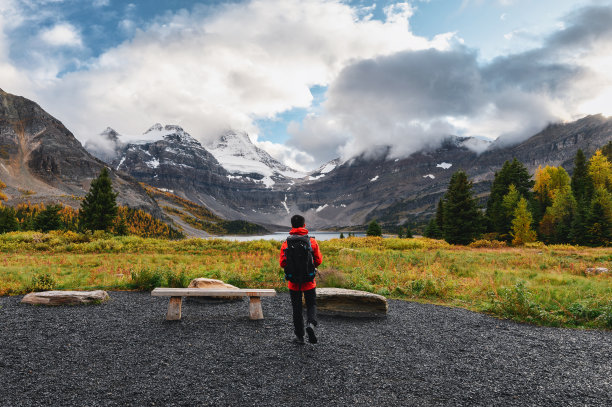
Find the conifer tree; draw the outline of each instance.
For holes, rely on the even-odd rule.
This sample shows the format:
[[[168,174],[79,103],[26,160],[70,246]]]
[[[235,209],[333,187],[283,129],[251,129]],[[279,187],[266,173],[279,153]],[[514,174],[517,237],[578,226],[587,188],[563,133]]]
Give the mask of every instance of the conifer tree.
[[[582,150],[580,148],[576,154],[574,161],[574,168],[571,180],[571,189],[577,202],[583,202],[590,201],[593,189],[593,185],[588,172],[588,167],[586,158]]]
[[[528,208],[528,204],[525,198],[520,198],[514,211],[514,217],[512,221],[512,228],[511,232],[512,240],[512,244],[516,246],[535,241],[536,239],[536,233],[531,227],[533,220],[532,215]]]
[[[609,191],[612,190],[612,165],[605,155],[603,155],[601,150],[597,150],[594,155],[590,158],[589,162],[588,171],[589,175],[592,180],[594,188],[603,188]]]
[[[109,230],[113,225],[113,221],[117,215],[116,193],[112,190],[112,183],[106,166],[97,178],[93,180],[89,191],[81,205],[80,216],[80,228],[87,230]]]
[[[494,232],[505,235],[509,233],[512,216],[507,214],[502,205],[503,197],[508,194],[510,185],[514,185],[520,196],[524,197],[529,201],[532,197],[532,192],[533,182],[526,167],[515,158],[511,161],[506,161],[503,165],[500,171],[495,173],[491,193],[487,202],[486,214],[488,229],[490,232]]]
[[[404,231],[404,238],[412,238],[413,236],[412,231],[409,225],[406,225],[406,227]]]
[[[578,149],[574,161],[574,168],[571,180],[571,187],[572,193],[576,201],[576,210],[570,226],[569,241],[575,244],[583,244],[586,234],[586,220],[590,207],[593,191],[593,184],[588,172],[588,166],[586,158],[582,150]]]
[[[441,232],[443,228],[444,221],[444,217],[443,198],[440,198],[438,202],[436,211],[435,220],[437,227],[439,231],[439,235],[435,237],[437,238],[441,238]]]
[[[400,226],[398,229],[398,237],[399,239],[403,238],[403,227]]]
[[[2,206],[0,203],[0,234],[18,230],[19,228],[19,224],[16,216],[15,211],[12,207],[6,206]]]
[[[372,220],[369,224],[366,233],[367,236],[382,236],[382,230],[380,226],[377,222],[376,220]]]
[[[608,143],[601,148],[602,154],[606,157],[608,161],[612,162],[612,141],[609,141]]]
[[[424,236],[428,238],[437,239],[441,239],[442,237],[442,233],[440,229],[438,228],[437,223],[434,217],[432,217],[429,222],[424,231]]]
[[[602,188],[597,188],[595,191],[588,217],[586,221],[586,230],[585,243],[594,246],[610,246],[612,243],[612,197],[610,193]]]
[[[450,182],[449,187],[444,199],[444,222],[443,235],[445,240],[452,244],[468,244],[481,234],[482,228],[482,215],[476,201],[472,194],[472,184],[468,179],[466,173],[462,171],[457,171],[452,176]]]
[[[343,233],[344,232],[341,232],[339,237],[340,239],[344,239],[345,237]]]
[[[61,220],[59,212],[63,207],[60,205],[48,205],[45,209],[38,213],[34,219],[34,229],[39,231],[46,232],[53,230],[59,230],[61,226]]]

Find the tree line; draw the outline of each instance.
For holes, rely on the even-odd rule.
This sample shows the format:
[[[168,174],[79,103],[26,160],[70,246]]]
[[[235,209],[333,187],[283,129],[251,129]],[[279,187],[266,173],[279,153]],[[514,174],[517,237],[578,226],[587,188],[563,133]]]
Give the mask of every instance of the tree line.
[[[103,168],[99,176],[93,180],[89,191],[83,200],[79,210],[59,204],[50,205],[23,203],[15,207],[3,206],[1,201],[7,198],[1,191],[6,185],[0,181],[0,229],[0,233],[22,230],[22,231],[33,230],[45,232],[53,230],[59,230],[81,232],[99,230],[118,235],[136,235],[146,237],[155,237],[178,238],[183,237],[182,233],[141,210],[117,205],[116,201],[117,193],[113,191],[110,177],[107,169]]]
[[[540,166],[532,177],[525,166],[515,158],[511,161],[506,161],[495,175],[485,209],[481,208],[472,191],[473,185],[464,171],[457,171],[452,175],[447,192],[438,203],[435,214],[430,220],[424,232],[426,237],[443,239],[452,244],[467,244],[481,237],[490,240],[500,240],[516,245],[539,241],[552,244],[572,244],[592,246],[610,246],[612,241],[612,141],[587,158],[581,149],[574,157],[574,169],[571,177],[563,167]]]

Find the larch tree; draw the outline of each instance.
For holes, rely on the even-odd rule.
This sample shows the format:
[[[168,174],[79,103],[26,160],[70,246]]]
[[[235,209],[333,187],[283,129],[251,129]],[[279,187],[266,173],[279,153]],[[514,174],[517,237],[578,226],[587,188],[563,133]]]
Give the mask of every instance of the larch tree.
[[[532,215],[528,208],[528,204],[525,198],[520,198],[514,211],[514,217],[512,221],[512,228],[511,232],[512,240],[512,244],[516,246],[536,241],[536,233],[531,227],[533,220]]]

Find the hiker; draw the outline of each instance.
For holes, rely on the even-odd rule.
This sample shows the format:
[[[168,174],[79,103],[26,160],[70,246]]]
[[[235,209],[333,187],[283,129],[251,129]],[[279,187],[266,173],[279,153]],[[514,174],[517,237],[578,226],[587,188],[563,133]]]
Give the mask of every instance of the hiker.
[[[304,326],[302,306],[302,293],[305,299],[307,310],[307,322],[306,331],[310,343],[317,343],[315,329],[317,325],[316,316],[316,283],[315,279],[316,269],[322,262],[322,256],[318,244],[314,238],[308,236],[304,217],[300,215],[294,215],[291,219],[291,228],[290,235],[282,245],[280,253],[280,266],[284,268],[289,290],[293,312],[293,319],[295,336],[294,341],[299,344],[304,344]]]

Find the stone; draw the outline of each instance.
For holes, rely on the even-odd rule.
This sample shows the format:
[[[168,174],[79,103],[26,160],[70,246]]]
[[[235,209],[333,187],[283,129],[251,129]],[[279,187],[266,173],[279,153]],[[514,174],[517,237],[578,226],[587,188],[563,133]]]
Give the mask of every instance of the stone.
[[[603,274],[605,274],[609,273],[609,270],[607,268],[601,267],[596,267],[594,268],[588,268],[585,270],[585,274],[588,276]]]
[[[377,317],[386,316],[388,309],[387,299],[383,296],[363,291],[353,290],[338,288],[316,288],[317,312],[323,315],[330,315],[350,317]]]
[[[189,283],[188,288],[195,288],[212,289],[227,290],[240,289],[232,285],[226,283],[220,280],[207,278],[196,278]],[[241,300],[244,298],[241,296],[225,296],[221,297],[189,297],[189,301],[200,302],[205,302],[203,303],[231,300]]]
[[[36,292],[30,293],[24,296],[21,302],[22,303],[38,305],[47,305],[51,306],[60,305],[68,305],[93,304],[105,302],[110,298],[107,292],[102,290],[96,290],[94,291],[52,291]]]

